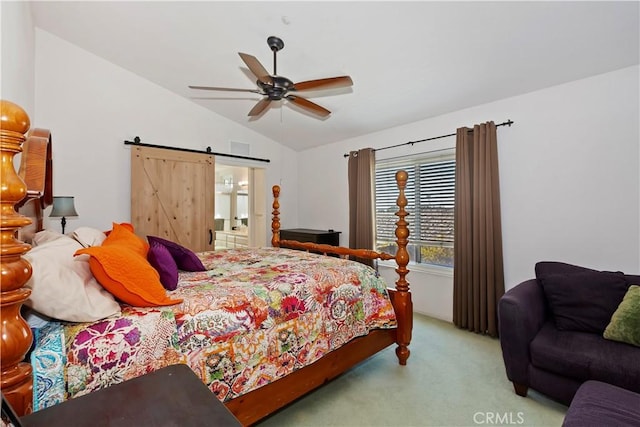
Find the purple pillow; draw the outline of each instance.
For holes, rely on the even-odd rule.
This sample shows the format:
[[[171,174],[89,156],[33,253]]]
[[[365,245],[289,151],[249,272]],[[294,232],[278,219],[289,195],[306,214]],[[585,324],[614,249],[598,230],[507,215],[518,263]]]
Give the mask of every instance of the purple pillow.
[[[195,253],[188,249],[174,242],[154,236],[146,236],[150,244],[155,242],[165,246],[173,258],[179,269],[185,271],[205,271],[206,269]]]
[[[158,272],[160,276],[160,281],[165,289],[172,291],[177,288],[178,278],[178,267],[171,254],[165,246],[157,242],[151,242],[147,256],[147,260]]]
[[[556,326],[557,330],[566,330],[588,332],[602,334],[609,323],[613,314],[622,300],[629,286],[623,273],[592,271],[571,272],[563,274],[549,274],[538,278],[550,307]]]

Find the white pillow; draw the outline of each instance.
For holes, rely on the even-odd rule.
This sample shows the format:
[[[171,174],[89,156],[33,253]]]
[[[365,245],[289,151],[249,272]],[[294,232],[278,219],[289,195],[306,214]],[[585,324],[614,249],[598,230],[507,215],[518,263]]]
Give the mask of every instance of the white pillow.
[[[31,243],[32,246],[38,246],[50,241],[55,240],[63,236],[61,233],[51,229],[47,229],[38,232],[34,234]]]
[[[69,237],[59,234],[57,238],[38,244],[23,256],[31,263],[33,271],[32,276],[25,286],[33,291],[25,305],[45,315],[56,319],[75,322],[87,322],[99,320],[120,313],[120,306],[111,294],[102,287],[95,279],[90,270],[87,256],[73,257],[75,251],[82,248],[81,244]]]
[[[78,227],[72,234],[73,238],[77,241],[84,247],[101,246],[103,242],[107,237],[105,233],[100,230],[94,228],[88,227]]]

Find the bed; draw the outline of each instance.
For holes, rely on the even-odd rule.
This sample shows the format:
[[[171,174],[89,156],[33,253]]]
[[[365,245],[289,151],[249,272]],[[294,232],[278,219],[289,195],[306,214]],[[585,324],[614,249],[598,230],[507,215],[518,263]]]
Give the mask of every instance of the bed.
[[[363,360],[394,344],[400,365],[407,364],[412,325],[411,295],[406,277],[409,258],[406,249],[408,241],[404,191],[407,177],[402,171],[397,177],[399,185],[397,235],[398,250],[395,256],[362,250],[280,240],[279,186],[273,186],[272,247],[216,251],[196,254],[204,267],[204,271],[180,272],[177,288],[167,294],[180,303],[162,306],[138,307],[122,304],[120,314],[91,322],[50,322],[35,331],[35,348],[30,352],[33,340],[31,329],[21,316],[21,307],[30,297],[30,290],[23,286],[29,281],[30,267],[27,259],[42,246],[37,246],[27,255],[30,247],[13,236],[31,222],[32,232],[41,230],[42,211],[51,195],[50,133],[30,133],[22,159],[33,159],[36,166],[20,168],[20,174],[31,189],[20,180],[13,166],[13,158],[19,151],[30,125],[27,114],[17,105],[2,101],[2,131],[0,135],[2,162],[2,250],[0,254],[3,275],[1,299],[2,307],[2,392],[19,414],[29,413],[36,407],[81,395],[171,364],[186,363],[244,425],[251,425],[339,375]],[[395,259],[399,278],[391,290],[372,269],[349,258]],[[30,156],[34,135],[42,143],[46,140],[44,155]],[[133,347],[138,342],[146,343],[143,349]],[[22,233],[26,241],[31,233]]]

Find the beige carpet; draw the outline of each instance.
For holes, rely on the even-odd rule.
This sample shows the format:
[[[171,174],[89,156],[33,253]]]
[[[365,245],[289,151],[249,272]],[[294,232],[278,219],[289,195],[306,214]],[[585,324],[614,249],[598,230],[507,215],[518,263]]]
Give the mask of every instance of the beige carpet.
[[[554,402],[531,390],[527,399],[516,395],[506,376],[498,340],[461,330],[446,322],[415,314],[411,356],[406,367],[399,366],[393,348],[388,348],[331,382],[261,422],[259,427],[278,426],[485,426],[509,425],[530,426],[561,426],[567,407]]]

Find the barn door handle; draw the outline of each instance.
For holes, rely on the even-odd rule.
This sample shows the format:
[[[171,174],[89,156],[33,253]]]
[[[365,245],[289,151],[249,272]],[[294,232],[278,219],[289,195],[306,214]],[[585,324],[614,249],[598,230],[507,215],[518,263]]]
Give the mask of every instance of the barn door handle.
[[[209,245],[211,245],[213,241],[213,233],[211,229],[209,229]]]

